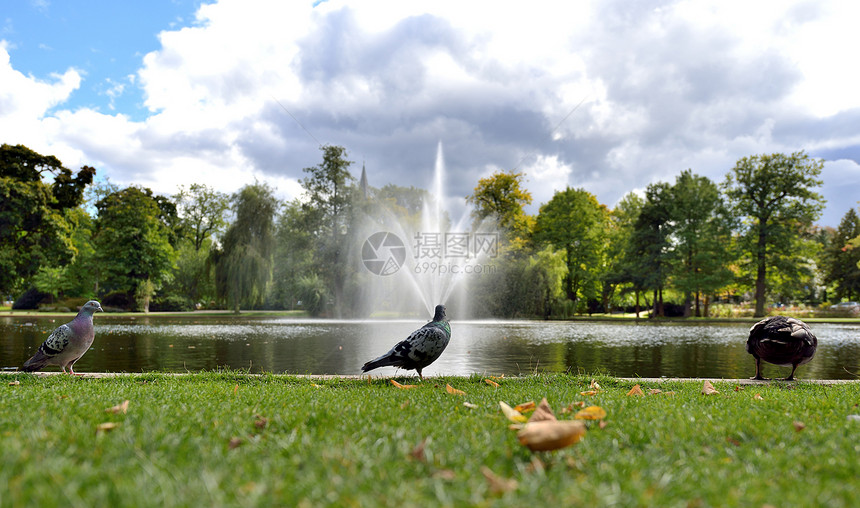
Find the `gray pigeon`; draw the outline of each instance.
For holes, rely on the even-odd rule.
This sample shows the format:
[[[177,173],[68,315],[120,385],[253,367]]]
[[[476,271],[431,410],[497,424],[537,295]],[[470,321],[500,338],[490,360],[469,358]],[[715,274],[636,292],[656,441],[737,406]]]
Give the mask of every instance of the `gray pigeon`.
[[[421,328],[415,331],[382,356],[366,363],[362,367],[362,373],[384,366],[391,366],[403,368],[407,370],[415,369],[423,381],[422,369],[438,359],[448,344],[451,334],[450,326],[446,316],[446,307],[438,304],[435,308],[435,313],[432,320]]]
[[[755,357],[756,369],[754,380],[764,380],[761,374],[761,360],[780,366],[792,366],[791,374],[784,380],[792,380],[797,367],[810,361],[816,352],[817,344],[817,339],[807,324],[798,319],[782,316],[773,316],[760,321],[751,327],[745,350]]]
[[[94,335],[93,316],[94,312],[103,310],[98,301],[90,300],[82,307],[77,315],[71,322],[62,325],[55,329],[41,345],[35,355],[24,363],[21,370],[27,372],[34,372],[48,365],[58,365],[65,373],[67,366],[70,374],[74,375],[73,364],[84,355],[94,341]]]

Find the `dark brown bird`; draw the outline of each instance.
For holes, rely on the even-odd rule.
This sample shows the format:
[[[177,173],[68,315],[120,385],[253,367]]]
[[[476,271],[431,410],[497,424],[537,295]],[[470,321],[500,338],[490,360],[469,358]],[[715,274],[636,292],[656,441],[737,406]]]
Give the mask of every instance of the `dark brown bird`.
[[[761,360],[779,366],[792,367],[791,374],[784,380],[792,380],[797,367],[810,361],[816,352],[817,344],[817,339],[807,324],[797,319],[783,316],[773,316],[760,321],[751,327],[745,350],[755,358],[756,364],[756,371],[753,380],[764,380],[761,374]]]

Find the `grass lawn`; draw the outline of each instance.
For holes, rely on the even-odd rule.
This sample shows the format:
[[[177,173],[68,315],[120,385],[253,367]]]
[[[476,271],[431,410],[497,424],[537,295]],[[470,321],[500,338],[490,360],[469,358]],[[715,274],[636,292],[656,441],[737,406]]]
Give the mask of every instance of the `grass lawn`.
[[[748,385],[737,391],[732,383],[714,383],[720,394],[703,396],[700,382],[641,383],[645,396],[627,396],[634,382],[598,376],[599,392],[588,396],[590,376],[546,375],[498,379],[499,387],[489,385],[481,378],[396,378],[417,388],[400,390],[385,379],[316,379],[228,372],[183,375],[147,374],[97,379],[3,373],[0,383],[0,506],[494,506],[803,506],[856,506],[860,497],[860,423],[847,417],[860,412],[860,383],[825,386],[800,382]],[[521,445],[498,406],[500,399],[512,405],[546,397],[560,419],[573,418],[560,410],[578,401],[606,409],[605,427],[593,420],[581,442],[557,452],[532,452]],[[104,411],[128,399],[127,413]],[[446,383],[466,393],[460,396],[446,392]],[[103,423],[117,424],[112,430],[96,430]],[[649,389],[659,387],[664,393],[650,394]]]

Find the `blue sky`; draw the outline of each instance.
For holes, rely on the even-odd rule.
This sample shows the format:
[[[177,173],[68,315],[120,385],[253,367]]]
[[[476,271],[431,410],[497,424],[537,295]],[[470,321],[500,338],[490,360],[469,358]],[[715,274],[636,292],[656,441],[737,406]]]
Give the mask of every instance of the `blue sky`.
[[[548,0],[536,8],[525,3],[447,0],[433,2],[250,0],[116,2],[98,1],[4,0],[0,15],[0,142],[25,145],[41,153],[55,155],[73,170],[87,164],[118,185],[139,184],[165,195],[175,193],[179,186],[201,181],[227,193],[255,180],[270,183],[285,200],[299,195],[303,168],[320,163],[319,142],[346,146],[356,175],[365,163],[371,185],[397,184],[430,188],[438,143],[442,144],[447,172],[448,205],[455,217],[480,177],[515,168],[526,174],[526,185],[534,197],[531,213],[566,186],[585,188],[611,208],[628,192],[642,192],[651,182],[671,181],[686,168],[720,183],[738,159],[749,155],[803,150],[826,160],[821,192],[829,202],[820,223],[833,226],[860,198],[860,94],[856,93],[860,69],[853,64],[860,41],[860,4],[838,0],[752,2],[736,0],[657,0],[649,3],[620,0]]]

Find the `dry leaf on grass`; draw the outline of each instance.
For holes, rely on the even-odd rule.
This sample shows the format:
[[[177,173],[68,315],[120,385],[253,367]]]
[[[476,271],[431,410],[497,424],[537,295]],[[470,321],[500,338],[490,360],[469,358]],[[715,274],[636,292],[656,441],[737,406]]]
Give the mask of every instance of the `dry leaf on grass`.
[[[257,429],[263,429],[267,426],[268,420],[268,419],[264,417],[259,415],[255,415],[255,420],[254,424]]]
[[[543,398],[531,416],[528,421],[531,422],[545,421],[549,420],[553,421],[557,420],[551,408],[548,403],[546,398]]]
[[[126,414],[129,406],[129,400],[125,400],[120,404],[104,410],[106,412],[116,414],[123,413],[121,414]]]
[[[528,419],[517,410],[511,407],[504,402],[500,400],[499,404],[502,411],[505,416],[511,421],[515,423],[525,423]]]
[[[446,384],[446,390],[449,394],[462,396],[466,395],[466,393],[460,390],[453,388],[450,384]]]
[[[579,441],[586,431],[584,423],[574,420],[543,420],[545,421],[529,422],[518,432],[517,436],[521,444],[527,447],[532,451],[550,451],[560,449],[571,445]]]
[[[641,388],[639,384],[634,385],[629,392],[625,395],[629,396],[644,396],[644,393]]]
[[[701,393],[708,395],[719,394],[720,392],[714,388],[714,386],[708,380],[704,380],[703,387]]]
[[[403,385],[392,379],[390,381],[391,384],[400,389],[408,389],[415,388],[418,386],[416,385]]]
[[[20,381],[16,380],[15,380],[8,383],[10,386],[15,386],[20,385]]]
[[[573,411],[575,407],[582,408],[586,407],[585,406],[585,402],[583,401],[577,401],[579,402],[574,402],[570,404],[561,410],[561,414],[565,414],[569,413]]]
[[[238,447],[243,444],[243,442],[241,438],[236,437],[232,437],[229,441],[228,446],[229,449],[234,449]]]
[[[496,382],[490,379],[484,379],[484,382],[496,388],[500,387],[499,383]]]
[[[580,392],[580,395],[583,396],[592,396],[597,394],[597,390],[587,390],[589,391],[584,391]]]
[[[239,388],[239,386],[237,383],[234,387],[233,392],[233,393],[235,396]]]
[[[589,388],[592,390],[599,391],[601,388],[599,384],[594,380],[592,379],[590,383]]]
[[[515,406],[514,409],[522,413],[531,411],[535,411],[536,405],[534,401],[527,401],[529,402],[522,403]]]
[[[763,400],[763,397],[758,393],[754,395],[753,399],[756,400]]]
[[[604,409],[598,406],[590,406],[578,412],[574,417],[575,419],[588,420],[601,420],[606,417],[607,413]]]
[[[97,425],[96,430],[96,434],[109,432],[117,428],[120,424],[116,422],[106,422]]]
[[[412,449],[409,455],[414,459],[420,462],[425,462],[426,457],[425,456],[425,447],[427,439],[426,437]]]
[[[479,406],[475,404],[467,402],[464,402],[463,405],[468,408],[471,409],[477,409]]]
[[[798,421],[794,421],[793,424],[794,428],[796,432],[800,432],[806,428],[806,425],[802,422]]]
[[[658,389],[649,389],[648,392],[650,395],[654,395],[662,393],[662,390]]]
[[[456,479],[456,475],[454,471],[449,469],[443,469],[435,471],[432,475],[432,477],[450,481]]]
[[[504,493],[516,489],[517,485],[517,481],[513,479],[502,478],[496,474],[486,466],[482,466],[481,471],[488,483],[492,493],[497,494]]]

